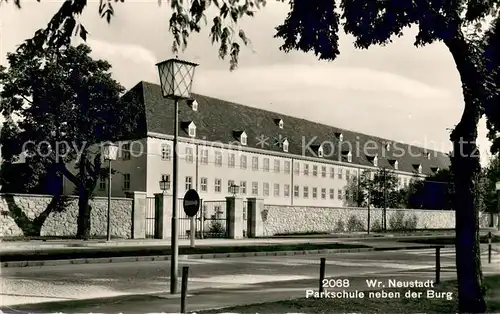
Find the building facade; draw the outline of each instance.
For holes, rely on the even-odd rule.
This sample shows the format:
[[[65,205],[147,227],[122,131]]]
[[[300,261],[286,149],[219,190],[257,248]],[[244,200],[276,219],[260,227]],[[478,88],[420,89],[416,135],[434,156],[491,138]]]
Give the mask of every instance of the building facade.
[[[317,206],[353,206],[354,198],[349,192],[366,169],[374,172],[381,167],[389,169],[398,175],[402,187],[415,178],[423,178],[427,175],[449,166],[447,154],[329,126],[273,112],[232,103],[214,98],[193,94],[193,100],[180,103],[179,121],[178,170],[178,189],[180,198],[190,188],[196,189],[203,200],[222,200],[233,193],[231,186],[237,184],[240,197],[263,197],[265,204]],[[149,197],[160,192],[159,180],[166,179],[169,183],[167,194],[172,192],[172,177],[173,103],[162,98],[160,86],[151,83],[141,82],[127,93],[140,101],[140,116],[145,124],[138,127],[131,139],[119,143],[120,149],[118,160],[113,161],[112,196],[123,196],[129,191],[146,191]],[[104,178],[97,186],[96,195],[107,195],[107,182]]]

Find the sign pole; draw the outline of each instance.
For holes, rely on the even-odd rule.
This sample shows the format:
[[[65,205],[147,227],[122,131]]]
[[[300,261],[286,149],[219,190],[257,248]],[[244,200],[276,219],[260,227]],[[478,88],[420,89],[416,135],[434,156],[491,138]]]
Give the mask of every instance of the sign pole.
[[[196,229],[195,216],[191,216],[193,217],[190,217],[190,231],[191,229],[190,236],[190,247],[193,248],[195,247],[195,241]]]

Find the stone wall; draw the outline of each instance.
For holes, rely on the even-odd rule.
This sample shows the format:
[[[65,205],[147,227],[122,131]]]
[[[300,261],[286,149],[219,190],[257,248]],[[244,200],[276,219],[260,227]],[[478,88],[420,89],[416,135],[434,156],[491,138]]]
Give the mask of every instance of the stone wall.
[[[368,212],[367,208],[342,208],[299,206],[271,205],[264,205],[263,221],[264,227],[264,236],[272,236],[278,234],[303,233],[314,232],[333,232],[362,231],[367,229],[368,216]],[[450,229],[455,227],[455,211],[443,211],[412,209],[387,209],[387,228],[395,230],[400,229]],[[370,209],[370,222],[371,230],[376,231],[382,227],[382,209]],[[482,214],[480,220],[481,227],[488,227],[490,218],[488,214]]]
[[[19,194],[11,195],[0,194],[0,237],[12,237],[25,235],[22,229],[26,230],[29,226],[47,207],[51,200],[51,196]],[[43,224],[41,228],[40,236],[75,236],[77,229],[78,201],[76,197],[71,197],[67,207],[62,212],[52,211]],[[124,198],[113,198],[111,202],[111,233],[113,237],[127,238],[131,238],[132,220],[132,212],[133,200]],[[105,236],[107,231],[107,198],[97,197],[89,201],[92,207],[91,216],[91,236]]]

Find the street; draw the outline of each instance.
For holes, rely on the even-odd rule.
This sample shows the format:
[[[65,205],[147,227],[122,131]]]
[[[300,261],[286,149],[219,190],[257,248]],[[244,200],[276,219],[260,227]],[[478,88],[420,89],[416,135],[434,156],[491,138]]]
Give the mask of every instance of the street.
[[[322,255],[310,255],[192,260],[180,260],[179,268],[189,265],[189,291],[191,295],[197,292],[219,289],[245,294],[246,303],[255,303],[292,297],[304,297],[305,289],[317,289],[319,273],[319,259],[323,256],[327,258],[326,276],[347,279],[361,276],[365,278],[407,276],[417,279],[425,278],[434,279],[435,249],[415,250],[379,252],[343,253],[326,256]],[[109,264],[94,264],[15,268],[3,268],[1,276],[1,305],[5,307],[23,304],[97,298],[141,294],[165,294],[169,289],[169,261],[162,262],[144,262]],[[442,279],[455,278],[454,259],[454,249],[443,249],[441,255]],[[485,274],[500,271],[500,256],[495,251],[492,260],[492,264],[487,264],[487,254],[483,251],[483,267]],[[221,304],[227,305],[238,304],[240,300],[227,294],[227,300],[219,300],[217,306]],[[366,290],[366,285],[358,288]]]

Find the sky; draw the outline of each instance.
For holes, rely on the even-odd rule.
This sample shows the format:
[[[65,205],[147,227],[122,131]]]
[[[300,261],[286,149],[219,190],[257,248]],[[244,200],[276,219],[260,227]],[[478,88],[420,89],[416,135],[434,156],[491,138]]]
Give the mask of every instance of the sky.
[[[239,69],[230,72],[228,61],[218,59],[218,48],[212,45],[208,35],[209,25],[199,34],[191,35],[187,50],[177,55],[182,59],[199,63],[193,85],[193,92],[323,123],[342,128],[447,152],[451,150],[448,131],[460,121],[464,105],[459,77],[451,56],[442,43],[435,43],[419,49],[414,46],[415,29],[406,29],[405,35],[386,46],[360,50],[353,48],[353,38],[340,33],[340,55],[334,62],[318,61],[314,55],[301,52],[285,53],[279,50],[282,40],[274,38],[275,28],[283,22],[289,9],[287,4],[271,1],[253,17],[245,18],[240,24],[251,41],[251,45],[241,49]],[[171,12],[166,3],[159,7],[157,0],[126,1],[114,5],[115,15],[109,24],[98,15],[98,1],[91,0],[81,20],[89,32],[87,43],[93,49],[92,56],[110,61],[114,77],[128,90],[140,81],[159,82],[155,63],[172,57],[171,48],[172,38],[168,31],[168,22]],[[21,0],[22,10],[17,9],[11,1],[0,4],[0,63],[7,66],[5,55],[34,34],[37,29],[44,27],[63,1],[43,0],[39,3],[33,0]],[[484,165],[488,159],[489,144],[483,119],[479,128],[479,144]]]

